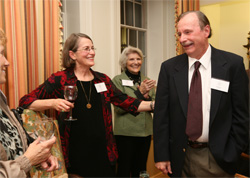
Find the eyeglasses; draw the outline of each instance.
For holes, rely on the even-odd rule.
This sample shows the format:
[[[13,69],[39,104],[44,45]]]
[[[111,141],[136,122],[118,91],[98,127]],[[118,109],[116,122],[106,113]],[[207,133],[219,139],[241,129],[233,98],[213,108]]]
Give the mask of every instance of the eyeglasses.
[[[92,47],[91,48],[87,47],[83,47],[85,48],[78,49],[77,51],[81,51],[90,52],[91,50],[95,52],[96,50],[96,48]]]

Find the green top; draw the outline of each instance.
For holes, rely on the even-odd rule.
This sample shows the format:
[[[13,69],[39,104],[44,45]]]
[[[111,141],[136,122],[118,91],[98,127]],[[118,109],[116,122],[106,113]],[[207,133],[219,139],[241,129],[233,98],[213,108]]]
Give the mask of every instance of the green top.
[[[114,106],[114,135],[133,136],[145,137],[153,134],[153,121],[151,112],[141,112],[138,116],[134,116],[129,113],[118,107]],[[124,93],[125,93],[130,96],[136,98],[138,98],[135,93],[135,92],[139,92],[136,86],[135,85],[131,86],[123,86],[122,84],[122,80],[130,80],[124,71],[121,74],[114,77],[112,81],[116,86],[119,89]],[[155,100],[155,89],[151,89],[149,93],[151,100]],[[143,81],[150,78],[148,78],[141,74],[141,81]]]

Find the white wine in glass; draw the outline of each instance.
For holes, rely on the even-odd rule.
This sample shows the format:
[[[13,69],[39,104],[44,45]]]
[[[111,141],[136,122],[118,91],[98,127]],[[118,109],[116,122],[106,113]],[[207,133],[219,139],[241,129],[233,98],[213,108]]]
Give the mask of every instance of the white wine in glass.
[[[77,86],[69,85],[68,85],[64,87],[64,95],[65,99],[73,103],[74,103],[77,97],[78,93],[78,91]],[[70,108],[70,113],[69,118],[64,119],[67,121],[74,121],[78,119],[72,117],[72,108]]]

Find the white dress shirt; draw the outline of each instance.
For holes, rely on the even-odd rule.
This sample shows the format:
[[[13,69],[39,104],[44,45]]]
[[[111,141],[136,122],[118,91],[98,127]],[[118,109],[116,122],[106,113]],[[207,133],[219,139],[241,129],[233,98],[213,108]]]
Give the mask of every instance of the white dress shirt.
[[[197,61],[199,61],[201,64],[199,68],[200,74],[201,74],[202,90],[202,102],[203,120],[202,135],[196,140],[199,142],[208,142],[209,130],[210,113],[211,97],[211,89],[210,85],[211,81],[211,48],[210,44],[207,50],[203,56],[198,60],[197,59],[189,57],[188,56],[189,64],[189,90],[190,88],[192,77],[194,70],[194,63]]]

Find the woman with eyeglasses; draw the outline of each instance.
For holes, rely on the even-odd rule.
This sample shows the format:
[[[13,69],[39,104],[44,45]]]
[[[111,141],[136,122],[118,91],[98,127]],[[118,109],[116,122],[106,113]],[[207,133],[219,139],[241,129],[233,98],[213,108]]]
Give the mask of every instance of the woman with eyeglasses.
[[[112,124],[111,103],[122,108],[133,115],[137,115],[137,112],[151,110],[150,103],[132,98],[118,90],[107,75],[90,69],[95,63],[94,59],[95,55],[95,48],[92,39],[85,34],[79,33],[73,33],[68,38],[65,43],[63,51],[62,66],[66,69],[53,74],[41,85],[35,90],[21,98],[20,102],[20,106],[34,110],[41,111],[51,108],[57,110],[57,117],[59,124],[63,151],[68,173],[75,174],[85,177],[114,177],[116,161],[118,156],[112,129]],[[64,99],[64,85],[75,85],[78,89],[78,96],[74,103],[72,103]],[[73,107],[73,117],[78,119],[75,121],[64,121],[64,117],[70,110]]]
[[[141,112],[137,117],[128,112],[115,106],[114,109],[114,123],[115,121],[114,130],[114,134],[116,139],[118,151],[118,160],[117,177],[139,177],[139,173],[146,170],[146,166],[148,154],[151,142],[151,136],[153,132],[153,121],[152,116],[150,112]],[[121,74],[114,77],[113,82],[116,86],[120,90],[130,96],[141,100],[154,102],[155,96],[155,80],[152,80],[142,74],[140,70],[143,62],[143,55],[142,51],[138,48],[130,46],[124,49],[120,57],[119,62],[122,70]]]

